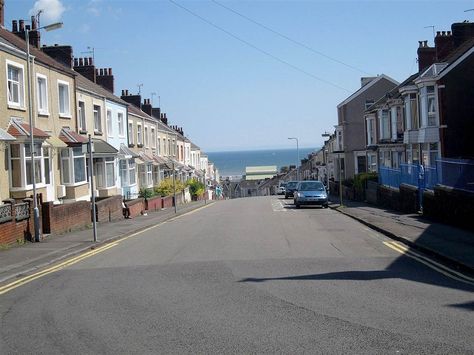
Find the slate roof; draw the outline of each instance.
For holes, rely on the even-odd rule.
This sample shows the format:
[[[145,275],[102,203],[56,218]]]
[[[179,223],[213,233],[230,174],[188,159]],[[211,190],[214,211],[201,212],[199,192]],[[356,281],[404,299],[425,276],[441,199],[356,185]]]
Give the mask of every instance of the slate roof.
[[[129,103],[128,103],[112,93],[101,86],[88,79],[82,75],[77,73],[76,82],[76,88],[82,89],[90,92],[95,93],[100,96],[102,96],[111,101],[122,104],[122,105],[129,106]]]
[[[87,143],[88,139],[73,131],[68,128],[62,128],[59,137],[63,142],[69,145],[73,145]]]
[[[20,122],[12,121],[11,121],[7,131],[8,134],[14,137],[30,137],[31,130],[29,124]],[[37,138],[49,138],[50,136],[49,134],[35,127],[33,129],[33,136]]]
[[[34,46],[30,45],[30,54],[35,57],[35,61],[47,66],[51,67],[63,73],[73,77],[78,74],[70,68],[66,67],[49,56]],[[5,29],[0,28],[0,37],[9,43],[21,50],[25,52],[25,61],[26,59],[26,41],[16,35]]]
[[[93,149],[94,154],[110,155],[114,155],[118,153],[118,150],[104,140],[96,138],[93,138],[92,141],[94,145],[94,151]]]

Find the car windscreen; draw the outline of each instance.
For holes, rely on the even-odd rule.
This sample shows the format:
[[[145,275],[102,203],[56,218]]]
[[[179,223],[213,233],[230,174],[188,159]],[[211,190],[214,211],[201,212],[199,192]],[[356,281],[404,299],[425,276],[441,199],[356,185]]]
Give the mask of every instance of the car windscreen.
[[[286,186],[288,188],[296,188],[296,187],[298,183],[299,182],[288,182]]]
[[[304,191],[324,191],[324,185],[320,182],[302,182],[301,184],[300,182],[299,190]]]

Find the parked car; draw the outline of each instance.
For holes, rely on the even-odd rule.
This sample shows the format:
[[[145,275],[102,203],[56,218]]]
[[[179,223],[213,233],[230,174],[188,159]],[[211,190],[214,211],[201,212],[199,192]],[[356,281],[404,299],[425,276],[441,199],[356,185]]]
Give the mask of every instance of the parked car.
[[[328,197],[327,192],[323,183],[319,181],[302,181],[298,183],[297,190],[294,195],[294,204],[296,208],[300,208],[301,205],[318,205],[324,208],[328,208]]]
[[[297,187],[298,183],[298,181],[288,181],[286,185],[285,195],[285,199],[292,198],[295,191]]]
[[[279,195],[284,195],[286,190],[286,182],[280,182],[278,188],[277,186],[276,193]]]

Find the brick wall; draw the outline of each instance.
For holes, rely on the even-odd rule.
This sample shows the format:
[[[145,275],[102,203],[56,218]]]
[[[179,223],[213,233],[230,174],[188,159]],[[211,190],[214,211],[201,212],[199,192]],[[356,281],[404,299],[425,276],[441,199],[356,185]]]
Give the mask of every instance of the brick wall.
[[[72,231],[82,229],[88,226],[92,223],[91,214],[91,205],[89,201],[80,201],[59,205],[55,205],[51,202],[47,202],[42,204],[43,233],[50,234],[63,234]]]
[[[168,196],[166,197],[162,197],[162,208],[170,208],[174,206],[173,203],[173,196]]]
[[[161,210],[162,206],[162,200],[161,196],[156,196],[146,200],[146,209],[149,211],[156,211]]]
[[[139,198],[125,202],[125,205],[129,208],[130,212],[130,217],[135,217],[141,215],[145,210],[145,205],[144,198]]]
[[[11,218],[0,223],[0,245],[10,245],[14,244],[18,241],[22,242],[27,240],[31,240],[31,236],[33,229],[33,214],[32,205],[30,202],[29,214],[29,218],[18,221],[16,221],[15,209],[15,205],[13,201],[7,204],[1,208],[10,209]]]
[[[109,222],[122,219],[123,217],[122,196],[118,195],[116,196],[109,197],[96,202],[96,214],[98,222]]]

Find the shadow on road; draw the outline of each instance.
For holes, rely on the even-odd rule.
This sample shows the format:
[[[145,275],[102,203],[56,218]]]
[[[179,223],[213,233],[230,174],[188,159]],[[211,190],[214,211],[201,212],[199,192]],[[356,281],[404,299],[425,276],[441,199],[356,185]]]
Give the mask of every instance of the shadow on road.
[[[385,270],[355,271],[347,271],[318,274],[299,275],[263,278],[246,278],[238,281],[241,282],[253,282],[257,283],[269,281],[282,281],[286,280],[303,281],[347,280],[360,281],[367,281],[385,279],[400,279],[433,285],[461,290],[474,292],[474,286],[449,278],[430,269],[418,265],[414,265],[416,262],[405,256],[401,256]],[[471,309],[474,307],[474,302],[461,305],[451,305],[454,307],[461,307]]]
[[[474,312],[474,300],[473,302],[469,302],[461,304],[457,304],[447,305],[450,307],[460,308],[469,310]]]

